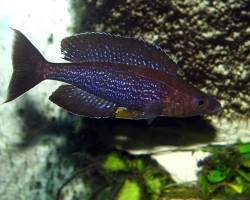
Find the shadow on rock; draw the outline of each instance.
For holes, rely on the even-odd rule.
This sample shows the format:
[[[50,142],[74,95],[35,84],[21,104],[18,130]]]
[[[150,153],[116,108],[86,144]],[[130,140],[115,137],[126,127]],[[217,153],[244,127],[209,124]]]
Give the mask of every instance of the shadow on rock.
[[[125,150],[137,150],[141,149],[148,150],[154,149],[161,146],[185,146],[202,143],[209,143],[215,138],[216,132],[215,130],[208,121],[200,117],[182,118],[174,118],[162,117],[158,118],[149,126],[145,120],[124,120],[112,118],[106,119],[100,119],[80,118],[79,123],[75,124],[73,119],[75,115],[69,115],[66,111],[64,116],[60,116],[62,119],[46,117],[37,110],[35,106],[35,103],[28,99],[26,99],[22,105],[22,108],[18,108],[18,113],[23,122],[23,142],[17,145],[24,149],[37,143],[42,140],[44,141],[48,138],[61,136],[66,138],[66,143],[61,145],[64,152],[72,153],[75,152],[90,152],[97,155],[99,153],[110,147],[116,147]],[[76,132],[75,130],[77,126],[80,127]]]
[[[46,109],[42,111],[38,110],[36,106],[37,102],[33,101],[26,97],[22,102],[21,106],[18,107],[16,112],[20,119],[20,124],[22,132],[20,133],[22,136],[22,142],[14,144],[19,150],[24,150],[41,142],[42,141],[45,143],[51,141],[51,138],[56,137],[63,136],[70,133],[74,129],[73,125],[73,121],[67,113],[65,116],[63,112],[58,118],[54,117],[47,117],[45,113]]]
[[[90,142],[85,142],[94,148],[103,144],[107,146],[114,146],[120,149],[126,150],[153,149],[160,146],[185,146],[202,143],[207,143],[212,142],[216,135],[215,129],[211,125],[208,120],[203,119],[199,117],[193,117],[191,118],[157,118],[149,127],[145,120],[121,120],[112,118],[110,119],[84,119],[83,123],[88,124],[78,133],[84,135],[85,140]]]

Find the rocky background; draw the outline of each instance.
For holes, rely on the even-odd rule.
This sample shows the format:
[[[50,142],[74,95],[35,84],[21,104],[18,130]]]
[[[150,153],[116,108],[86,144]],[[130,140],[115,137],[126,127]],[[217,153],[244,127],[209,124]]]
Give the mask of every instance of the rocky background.
[[[187,1],[150,1],[140,0],[130,1],[92,0],[84,1],[78,0],[71,3],[76,10],[74,17],[75,21],[73,28],[74,32],[96,31],[105,32],[134,37],[140,37],[161,47],[177,62],[180,68],[179,75],[184,79],[195,85],[204,91],[215,96],[220,102],[222,106],[222,111],[215,116],[204,117],[203,119],[208,119],[216,130],[216,142],[230,142],[234,141],[238,138],[249,138],[250,133],[248,128],[249,116],[249,105],[250,100],[249,96],[250,46],[249,40],[250,36],[250,31],[249,24],[250,16],[247,10],[250,4],[246,1],[197,1],[193,0]]]

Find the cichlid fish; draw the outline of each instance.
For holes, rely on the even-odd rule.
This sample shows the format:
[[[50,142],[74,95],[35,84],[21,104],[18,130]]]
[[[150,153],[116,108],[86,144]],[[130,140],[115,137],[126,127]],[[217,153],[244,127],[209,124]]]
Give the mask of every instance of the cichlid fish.
[[[220,109],[220,103],[211,97],[177,76],[178,65],[159,47],[139,39],[119,36],[103,33],[87,33],[79,34],[64,38],[61,42],[61,51],[65,59],[73,63],[52,63],[47,61],[24,35],[20,31],[13,29],[15,33],[12,56],[13,68],[13,74],[8,89],[8,95],[5,103],[13,100],[26,92],[42,81],[48,79],[61,81],[70,84],[61,86],[48,98],[53,102],[59,106],[71,112],[82,116],[100,118],[109,117],[114,115],[118,118],[135,119],[147,119],[149,123],[158,116],[164,116],[185,117],[199,115],[217,113]]]

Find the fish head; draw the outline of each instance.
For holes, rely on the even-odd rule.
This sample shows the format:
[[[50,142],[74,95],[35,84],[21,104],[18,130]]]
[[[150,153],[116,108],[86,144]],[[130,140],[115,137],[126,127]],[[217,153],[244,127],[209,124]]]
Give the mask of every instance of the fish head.
[[[194,115],[203,115],[214,114],[220,111],[221,110],[221,106],[219,102],[216,99],[209,95],[204,93],[203,92],[199,90],[198,94],[194,95],[193,96],[190,103],[191,103],[190,109],[189,109],[193,116]]]
[[[221,105],[220,104],[216,99],[200,90],[192,85],[184,81],[180,81],[180,84],[176,84],[176,89],[174,93],[173,92],[170,98],[166,98],[166,102],[165,100],[166,105],[161,114],[161,116],[187,117],[200,115],[204,115],[217,113],[221,109]]]

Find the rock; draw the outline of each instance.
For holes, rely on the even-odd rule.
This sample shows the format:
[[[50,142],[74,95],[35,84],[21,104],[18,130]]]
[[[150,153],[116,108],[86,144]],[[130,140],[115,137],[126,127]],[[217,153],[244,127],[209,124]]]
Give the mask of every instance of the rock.
[[[164,49],[167,53],[177,61],[180,68],[179,73],[180,76],[204,91],[215,96],[221,102],[222,106],[221,112],[213,116],[202,117],[202,119],[209,120],[211,124],[216,130],[216,137],[213,142],[218,142],[227,143],[234,142],[239,138],[248,141],[250,140],[250,131],[248,127],[249,117],[249,87],[249,73],[250,69],[249,60],[249,18],[247,12],[247,2],[241,1],[226,2],[216,1],[198,1],[194,0],[186,1],[144,1],[140,0],[130,1],[114,1],[106,0],[100,1],[90,0],[85,4],[80,1],[74,1],[73,7],[76,9],[75,25],[72,29],[76,32],[87,31],[102,31],[122,35],[142,38],[159,46]]]

